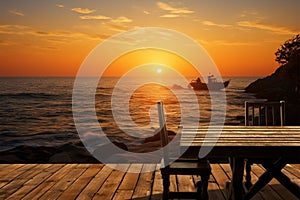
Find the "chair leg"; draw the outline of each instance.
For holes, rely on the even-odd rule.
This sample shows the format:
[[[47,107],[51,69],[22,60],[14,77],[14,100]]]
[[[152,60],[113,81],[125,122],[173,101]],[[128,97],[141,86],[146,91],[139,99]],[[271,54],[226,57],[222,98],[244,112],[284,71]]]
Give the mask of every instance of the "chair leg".
[[[202,199],[202,183],[203,182],[199,181],[196,183],[197,191],[197,199]]]
[[[201,176],[201,187],[200,187],[202,191],[201,195],[201,199],[203,200],[207,200],[209,199],[208,192],[208,182],[210,175],[207,176],[206,174],[205,176]]]
[[[252,163],[248,160],[246,162],[246,170],[245,168],[246,172],[246,180],[245,185],[248,190],[252,185],[251,180],[251,167]]]
[[[170,178],[169,174],[163,174],[162,172],[163,186],[163,200],[165,200],[169,199],[169,190],[170,182]]]

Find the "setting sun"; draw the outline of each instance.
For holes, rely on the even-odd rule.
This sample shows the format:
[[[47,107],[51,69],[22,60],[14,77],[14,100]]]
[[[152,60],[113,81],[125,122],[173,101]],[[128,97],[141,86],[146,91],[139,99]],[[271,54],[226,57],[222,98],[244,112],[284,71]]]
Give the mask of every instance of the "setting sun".
[[[161,74],[163,71],[163,75],[168,74],[165,68],[162,68],[159,64],[171,67],[172,68],[185,76],[199,76],[199,73],[191,63],[176,54],[166,51],[158,49],[144,49],[140,50],[135,50],[121,56],[115,60],[108,66],[102,76],[121,76],[131,69],[135,67],[149,63],[154,63],[148,70],[141,72],[140,75],[144,74],[148,75],[150,73]]]
[[[157,68],[156,71],[159,75],[162,71],[162,69],[161,68]]]

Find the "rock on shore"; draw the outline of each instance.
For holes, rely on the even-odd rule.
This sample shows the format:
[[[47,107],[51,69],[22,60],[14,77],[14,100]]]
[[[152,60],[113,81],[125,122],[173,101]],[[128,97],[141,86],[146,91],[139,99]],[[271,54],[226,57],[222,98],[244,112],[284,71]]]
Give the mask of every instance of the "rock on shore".
[[[99,161],[90,154],[79,140],[78,142],[74,143],[68,143],[58,146],[35,146],[21,145],[4,151],[0,151],[0,163],[54,163],[99,163]],[[122,150],[137,153],[148,153],[157,150],[161,148],[160,136],[161,135],[157,134],[153,136],[146,139],[143,144],[135,146],[128,146],[124,143],[113,141],[111,142]],[[131,162],[140,162],[140,157],[136,154],[132,154],[128,155],[118,154],[120,155],[115,155],[118,161],[126,163]],[[161,157],[149,154],[146,158],[145,162],[149,161],[151,163],[155,161],[159,164]],[[103,145],[98,151],[109,151],[109,146]],[[171,140],[175,135],[177,134],[171,131],[167,131]]]
[[[0,163],[100,163],[94,158],[90,154],[79,141],[78,144],[69,143],[59,146],[54,147],[38,146],[31,146],[21,145],[6,151],[0,152],[1,156],[0,157]]]

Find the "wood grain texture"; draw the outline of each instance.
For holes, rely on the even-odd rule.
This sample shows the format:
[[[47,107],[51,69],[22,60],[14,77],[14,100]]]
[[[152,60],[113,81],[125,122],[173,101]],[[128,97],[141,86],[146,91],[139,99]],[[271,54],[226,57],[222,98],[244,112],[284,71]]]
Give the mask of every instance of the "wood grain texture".
[[[0,183],[4,184],[0,189],[1,199],[66,199],[99,199],[103,200],[116,199],[161,199],[162,187],[160,171],[132,174],[134,173],[119,172],[101,164],[88,164],[84,165],[72,164],[48,164],[44,165],[28,164],[12,164],[6,165],[0,165],[0,173],[5,176],[0,176]],[[229,164],[211,164],[212,168],[212,175],[209,181],[209,195],[210,199],[225,199],[226,195],[226,182],[231,181],[231,173]],[[289,199],[298,199],[274,179],[266,187],[252,198],[257,200],[280,199],[278,200]],[[179,176],[172,175],[170,191],[183,190],[195,190],[195,184],[200,178],[196,176]],[[287,165],[282,171],[296,184],[300,186],[300,164]],[[252,170],[253,181],[256,181],[265,170],[262,166],[254,164]],[[142,171],[146,171],[152,169],[158,169],[157,165],[149,165],[134,164],[123,167],[133,167]]]

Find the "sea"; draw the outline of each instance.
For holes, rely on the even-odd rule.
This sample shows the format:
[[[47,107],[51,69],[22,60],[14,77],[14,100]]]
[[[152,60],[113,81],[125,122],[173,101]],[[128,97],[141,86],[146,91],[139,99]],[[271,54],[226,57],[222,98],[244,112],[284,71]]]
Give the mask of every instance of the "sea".
[[[0,77],[0,84],[1,88],[0,93],[0,153],[21,146],[48,147],[55,147],[67,144],[77,144],[80,139],[74,121],[72,107],[72,96],[75,77]],[[99,82],[95,96],[95,111],[99,126],[111,140],[132,145],[141,143],[148,135],[151,136],[151,130],[155,130],[158,125],[157,121],[152,121],[152,113],[155,113],[155,107],[153,107],[158,100],[163,100],[167,114],[167,127],[175,132],[180,124],[182,112],[180,108],[180,101],[191,104],[196,102],[189,102],[191,99],[186,85],[179,85],[179,88],[173,88],[176,92],[181,94],[180,99],[172,91],[172,86],[179,83],[174,79],[169,79],[164,87],[150,82],[138,87],[134,86],[135,79],[131,79],[131,84],[125,84],[126,87],[133,88],[132,93],[127,94],[130,99],[124,99],[125,103],[112,103],[113,93],[117,102],[122,102],[122,97],[118,97],[118,94],[123,94],[128,92],[122,90],[123,85],[118,89],[119,77],[103,77]],[[226,96],[226,110],[225,125],[234,125],[243,124],[244,108],[244,101],[255,98],[253,94],[245,93],[244,88],[260,77],[223,77],[223,80],[230,80],[230,83],[225,92]],[[192,121],[204,126],[209,125],[211,113],[211,94],[207,91],[199,91],[194,93],[198,101],[200,109],[200,114],[199,118],[193,118]],[[144,133],[137,133],[134,137],[126,132],[134,132],[135,128],[132,126],[145,127],[150,129]],[[193,109],[185,109],[186,116],[194,116],[195,110]],[[125,108],[128,112],[123,113],[119,110]],[[86,78],[86,85],[89,86],[89,78]],[[126,124],[132,124],[127,127]],[[124,126],[126,130],[122,129]]]

